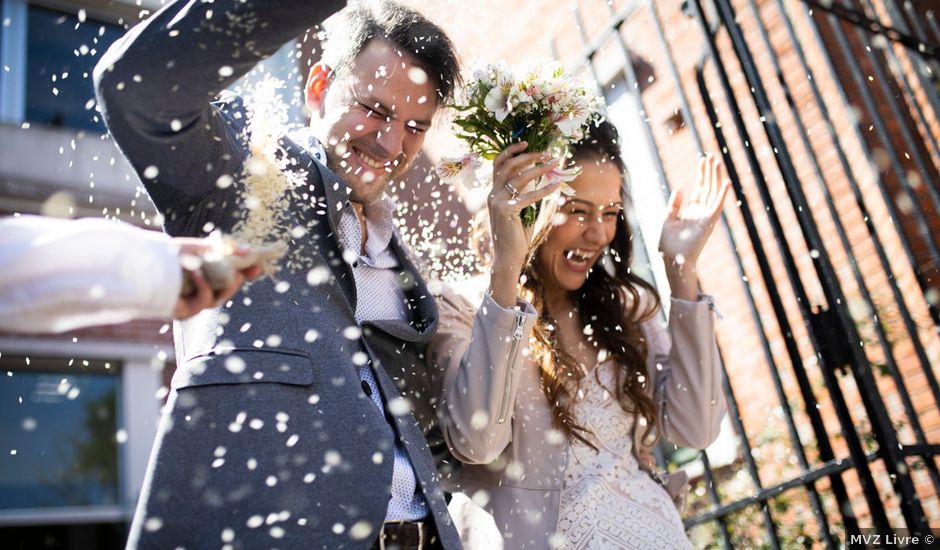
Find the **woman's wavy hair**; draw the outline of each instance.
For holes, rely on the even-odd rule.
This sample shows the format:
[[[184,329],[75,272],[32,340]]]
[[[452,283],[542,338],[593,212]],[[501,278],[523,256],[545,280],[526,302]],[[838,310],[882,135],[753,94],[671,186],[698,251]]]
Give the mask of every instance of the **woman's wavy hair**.
[[[658,295],[650,284],[632,272],[632,231],[621,209],[614,238],[607,251],[592,268],[584,284],[576,292],[577,315],[583,328],[589,326],[594,330],[589,338],[599,352],[599,358],[612,359],[617,367],[614,394],[625,412],[636,416],[637,426],[642,426],[641,419],[645,419],[644,441],[656,440],[657,408],[649,390],[651,380],[646,365],[648,346],[639,325],[652,317],[660,306]],[[522,287],[524,295],[540,313],[530,343],[533,360],[538,365],[543,389],[551,405],[556,425],[569,439],[575,438],[596,449],[589,439],[590,431],[576,422],[572,410],[585,373],[572,356],[559,345],[556,330],[557,325],[545,302],[544,280],[537,263],[538,253],[553,229],[558,205],[545,200],[524,272]],[[627,170],[621,157],[617,129],[607,120],[595,120],[590,123],[584,138],[572,147],[569,157],[572,162],[584,163],[588,162],[607,163],[615,167],[623,177],[627,179]]]

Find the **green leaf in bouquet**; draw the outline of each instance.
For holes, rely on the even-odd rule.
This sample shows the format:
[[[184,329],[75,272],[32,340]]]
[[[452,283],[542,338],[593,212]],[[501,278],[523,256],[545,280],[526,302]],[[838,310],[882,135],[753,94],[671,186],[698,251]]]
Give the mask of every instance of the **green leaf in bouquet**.
[[[471,120],[461,120],[459,119],[454,121],[455,125],[468,132],[473,132],[478,131],[480,127],[478,123]]]
[[[525,208],[520,212],[520,217],[525,227],[530,227],[535,224],[540,208],[540,203],[536,203]]]

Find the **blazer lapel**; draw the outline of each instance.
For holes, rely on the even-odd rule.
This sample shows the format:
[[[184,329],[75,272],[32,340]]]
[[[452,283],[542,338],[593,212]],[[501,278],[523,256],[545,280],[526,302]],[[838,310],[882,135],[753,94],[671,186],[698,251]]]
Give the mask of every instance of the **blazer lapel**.
[[[440,478],[434,460],[423,433],[411,411],[396,414],[390,411],[387,416],[394,419],[394,426],[415,472],[417,480],[437,525],[439,535],[444,548],[460,548],[460,542],[449,513],[443,491],[439,482]],[[390,401],[401,396],[395,384],[387,374],[381,364],[373,363],[372,368],[387,408]]]
[[[348,186],[333,171],[316,161],[307,150],[286,136],[281,138],[280,143],[286,152],[298,160],[297,169],[307,171],[307,181],[311,188],[310,204],[303,205],[307,219],[326,214],[328,229],[323,231],[320,253],[343,292],[351,309],[355,312],[356,298],[356,289],[352,269],[342,257],[342,249],[339,241],[338,228],[343,208],[348,201]]]

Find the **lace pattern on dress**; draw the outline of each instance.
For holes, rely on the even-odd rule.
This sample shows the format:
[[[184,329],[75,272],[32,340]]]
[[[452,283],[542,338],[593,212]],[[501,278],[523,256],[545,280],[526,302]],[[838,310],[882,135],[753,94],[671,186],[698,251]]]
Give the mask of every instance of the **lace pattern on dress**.
[[[691,545],[684,531],[681,519],[668,493],[644,471],[640,469],[633,452],[632,430],[635,417],[625,412],[609,389],[614,389],[615,375],[613,363],[609,361],[597,366],[598,372],[587,375],[572,411],[578,422],[593,434],[590,438],[597,451],[577,440],[572,440],[560,505],[558,531],[563,549],[689,549]]]

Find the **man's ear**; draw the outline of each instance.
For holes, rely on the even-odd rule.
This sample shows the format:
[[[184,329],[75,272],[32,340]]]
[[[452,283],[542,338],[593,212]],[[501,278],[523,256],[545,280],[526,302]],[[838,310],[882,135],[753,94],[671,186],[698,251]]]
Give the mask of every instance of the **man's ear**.
[[[322,62],[318,62],[310,70],[305,88],[305,99],[307,107],[312,111],[318,111],[322,105],[324,93],[329,83],[329,77],[331,70],[329,66]]]

